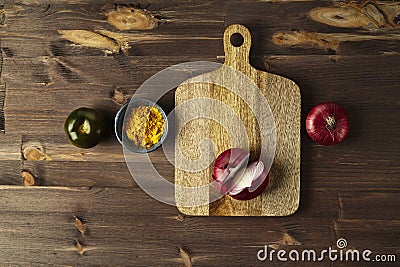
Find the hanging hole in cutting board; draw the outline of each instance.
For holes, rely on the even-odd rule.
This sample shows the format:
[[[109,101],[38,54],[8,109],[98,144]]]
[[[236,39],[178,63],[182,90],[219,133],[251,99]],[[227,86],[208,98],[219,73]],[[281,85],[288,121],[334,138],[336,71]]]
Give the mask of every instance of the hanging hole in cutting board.
[[[230,40],[231,44],[235,47],[239,47],[243,45],[244,41],[244,37],[239,33],[235,33],[231,35]]]

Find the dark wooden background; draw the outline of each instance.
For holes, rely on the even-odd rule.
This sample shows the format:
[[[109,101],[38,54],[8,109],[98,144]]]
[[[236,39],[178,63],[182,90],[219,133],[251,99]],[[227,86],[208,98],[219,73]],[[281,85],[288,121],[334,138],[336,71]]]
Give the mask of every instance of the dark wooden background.
[[[0,266],[93,265],[122,266],[255,266],[280,265],[278,261],[260,263],[256,257],[257,251],[267,245],[276,249],[323,249],[335,246],[337,238],[347,238],[349,248],[396,255],[399,263],[400,249],[399,111],[400,103],[400,1],[356,1],[352,3],[327,1],[188,1],[154,0],[151,4],[126,1],[42,0],[6,0],[0,7],[1,64],[0,107],[0,253]],[[63,121],[73,109],[84,106],[100,109],[112,120],[119,107],[147,78],[170,65],[195,60],[221,61],[223,54],[222,36],[225,27],[233,23],[241,23],[249,27],[253,35],[252,64],[261,69],[293,79],[300,86],[302,94],[302,121],[301,202],[299,210],[293,216],[277,218],[184,217],[174,207],[163,204],[146,195],[134,182],[126,166],[121,147],[113,136],[93,149],[81,150],[70,145],[63,134]],[[345,142],[334,147],[318,146],[310,140],[304,129],[305,116],[312,106],[323,101],[336,101],[349,110],[352,130]],[[122,31],[107,22],[106,10],[133,8],[147,8],[159,22],[158,28],[144,31],[134,30]],[[83,46],[61,37],[62,30],[106,31],[114,45],[121,38],[129,45],[108,53],[99,48]],[[328,8],[335,6],[344,10],[358,10],[349,20],[356,24],[361,14],[368,17],[369,23],[344,27],[329,25],[312,20],[308,12],[317,7]],[[174,170],[159,150],[152,154],[153,161],[164,176],[173,180]],[[361,266],[367,263],[315,263],[319,266]],[[76,215],[86,225],[83,236],[73,222]],[[173,107],[174,97],[173,93],[164,96],[164,105]],[[382,266],[386,264],[371,263],[367,266]],[[306,265],[294,262],[293,266]]]

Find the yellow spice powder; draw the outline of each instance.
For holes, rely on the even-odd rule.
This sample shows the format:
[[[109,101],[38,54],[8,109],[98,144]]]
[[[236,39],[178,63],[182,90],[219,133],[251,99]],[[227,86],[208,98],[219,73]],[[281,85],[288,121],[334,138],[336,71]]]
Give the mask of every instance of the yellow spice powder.
[[[147,149],[159,142],[164,131],[164,127],[165,123],[164,119],[160,111],[155,107],[144,106],[140,106],[132,110],[127,127],[126,132],[127,137],[137,146],[143,147]]]

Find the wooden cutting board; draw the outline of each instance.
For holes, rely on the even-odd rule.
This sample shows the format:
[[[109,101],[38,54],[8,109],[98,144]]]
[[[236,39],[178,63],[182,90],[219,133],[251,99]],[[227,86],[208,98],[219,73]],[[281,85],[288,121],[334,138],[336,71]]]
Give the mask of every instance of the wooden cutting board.
[[[249,30],[241,25],[234,24],[225,29],[224,38],[225,62],[223,66],[209,74],[204,74],[205,79],[197,77],[182,84],[176,89],[175,103],[176,107],[182,104],[176,113],[176,125],[177,133],[175,149],[175,199],[179,210],[186,215],[215,216],[286,216],[294,213],[299,206],[300,192],[300,129],[301,97],[299,87],[292,81],[283,77],[258,70],[252,67],[249,62],[249,55],[251,44],[251,36]],[[192,187],[200,187],[212,181],[212,164],[215,157],[225,150],[234,147],[244,147],[247,140],[251,155],[251,160],[258,159],[263,148],[261,144],[263,136],[268,133],[261,131],[264,122],[258,119],[269,114],[259,114],[263,109],[258,109],[263,102],[251,91],[247,92],[251,86],[243,86],[246,102],[237,94],[223,86],[206,82],[211,76],[232,85],[232,80],[239,79],[227,74],[226,67],[230,67],[245,75],[254,83],[265,97],[272,112],[275,123],[276,139],[275,155],[270,172],[270,181],[264,193],[254,199],[246,201],[236,200],[227,195],[209,204],[199,201],[199,199],[210,199],[211,190],[195,194],[180,190],[181,186]],[[221,112],[220,110],[196,104],[199,99],[210,99],[220,101],[222,106],[229,107],[229,112]],[[197,161],[200,157],[209,164],[202,169],[191,168],[191,161]],[[243,44],[237,48],[230,42],[233,34],[240,34],[243,38]],[[202,118],[187,119],[194,114],[209,114],[219,119]],[[231,136],[237,134],[239,127],[244,127],[247,135],[242,138],[236,136],[233,142]],[[240,120],[232,120],[232,111]],[[186,203],[204,203],[194,207]],[[243,140],[243,144],[238,144],[236,140]],[[250,106],[257,108],[251,111]],[[214,150],[215,153],[207,153]]]

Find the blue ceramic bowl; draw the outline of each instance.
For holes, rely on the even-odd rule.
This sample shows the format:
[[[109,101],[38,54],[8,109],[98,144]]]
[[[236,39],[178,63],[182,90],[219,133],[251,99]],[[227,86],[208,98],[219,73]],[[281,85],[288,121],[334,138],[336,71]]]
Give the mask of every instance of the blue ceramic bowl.
[[[167,135],[168,131],[168,122],[167,117],[163,109],[153,101],[149,99],[143,98],[135,98],[123,105],[117,113],[115,117],[114,124],[114,128],[116,137],[121,144],[122,145],[129,150],[136,153],[148,153],[153,151],[160,147]],[[128,139],[124,130],[124,126],[127,122],[129,120],[131,111],[136,108],[141,106],[146,106],[155,107],[159,110],[163,117],[165,122],[164,130],[163,134],[158,143],[154,145],[147,149],[141,146],[136,146],[132,141]]]

